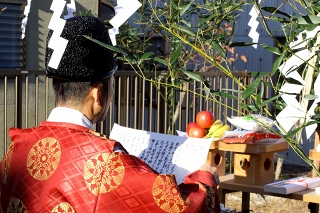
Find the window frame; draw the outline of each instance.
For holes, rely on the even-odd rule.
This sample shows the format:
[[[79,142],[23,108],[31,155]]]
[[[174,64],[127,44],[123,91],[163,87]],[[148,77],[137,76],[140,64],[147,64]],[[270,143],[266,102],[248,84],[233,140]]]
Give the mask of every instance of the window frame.
[[[24,17],[24,11],[27,4],[27,0],[0,0],[0,3],[5,4],[16,4],[21,5],[23,9],[22,10],[22,15],[21,24]],[[25,52],[25,42],[26,42],[25,38],[21,40],[22,45],[21,46],[21,68],[17,68],[7,69],[5,70],[11,70],[24,69],[25,67],[25,59],[26,61]]]
[[[25,6],[26,6],[27,2],[27,0],[0,0],[0,3],[13,4],[21,4]]]

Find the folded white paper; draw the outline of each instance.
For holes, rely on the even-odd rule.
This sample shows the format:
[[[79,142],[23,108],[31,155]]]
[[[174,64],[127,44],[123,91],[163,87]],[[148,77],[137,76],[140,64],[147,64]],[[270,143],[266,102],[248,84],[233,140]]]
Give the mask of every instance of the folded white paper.
[[[264,191],[267,192],[271,192],[281,194],[289,194],[295,192],[301,191],[319,186],[320,186],[320,178],[318,177],[312,178],[306,177],[302,176],[304,177],[299,177],[291,179],[280,181],[277,182],[264,185]]]
[[[184,181],[185,176],[195,171],[206,162],[207,157],[212,141],[211,139],[193,138],[183,137],[175,135],[170,135],[145,131],[124,127],[115,123],[110,134],[110,139],[120,142],[123,146],[130,154],[140,158],[159,173],[164,174],[174,174],[178,185]]]

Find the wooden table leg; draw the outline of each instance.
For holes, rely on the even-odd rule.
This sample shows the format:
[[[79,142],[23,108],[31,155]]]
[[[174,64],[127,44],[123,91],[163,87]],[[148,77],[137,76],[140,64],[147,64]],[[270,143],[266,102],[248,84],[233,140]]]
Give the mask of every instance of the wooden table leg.
[[[317,203],[311,203],[311,201],[308,205],[308,209],[310,209],[310,213],[319,213],[319,204]]]
[[[250,207],[250,193],[248,192],[242,192],[242,210],[243,212],[247,212],[248,211],[249,213]]]
[[[220,188],[218,191],[219,193],[219,197],[220,203],[224,204],[225,206],[225,195],[226,195],[228,190],[225,190]]]

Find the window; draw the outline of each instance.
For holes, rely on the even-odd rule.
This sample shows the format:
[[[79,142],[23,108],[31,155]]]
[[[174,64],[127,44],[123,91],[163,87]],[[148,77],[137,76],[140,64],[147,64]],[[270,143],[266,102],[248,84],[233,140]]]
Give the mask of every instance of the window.
[[[21,25],[23,17],[23,13],[24,5],[18,3],[14,4],[10,3],[0,3],[0,11],[2,8],[6,8],[0,15],[0,69],[16,69],[23,68],[23,55],[22,57],[23,42],[21,38],[22,31],[21,29]]]
[[[113,7],[114,9],[114,5],[110,2],[106,0],[101,0],[100,7],[100,19],[104,21],[105,20],[110,20],[114,17],[115,13]]]

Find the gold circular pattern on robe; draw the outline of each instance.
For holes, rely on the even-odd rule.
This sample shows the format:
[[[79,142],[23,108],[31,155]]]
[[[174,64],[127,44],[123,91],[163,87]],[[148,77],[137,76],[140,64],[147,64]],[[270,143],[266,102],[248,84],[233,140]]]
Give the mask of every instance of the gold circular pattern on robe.
[[[115,189],[120,185],[123,180],[125,172],[125,169],[120,155],[113,153],[109,154],[107,153],[102,153],[94,156],[89,159],[86,163],[84,167],[84,178],[87,186],[90,191],[97,197],[100,193],[106,193],[111,191]]]
[[[2,161],[2,172],[1,170],[2,176],[2,182],[5,184],[7,184],[8,172],[9,172],[12,156],[13,151],[14,147],[14,142],[11,142],[8,149],[6,154],[3,160]]]
[[[70,203],[66,202],[64,202],[60,204],[56,206],[55,206],[51,212],[52,213],[74,213],[76,212]]]
[[[26,213],[28,212],[26,207],[25,205],[20,199],[16,198],[11,198],[9,202],[9,205],[7,211],[9,213]]]
[[[37,142],[31,149],[29,152],[27,159],[27,168],[31,176],[38,180],[45,180],[47,179],[54,173],[58,166],[60,161],[61,155],[61,148],[59,142],[54,138],[50,137],[46,137]]]
[[[153,184],[152,193],[153,193],[153,197],[156,203],[160,208],[166,212],[174,213],[177,212],[181,212],[185,211],[188,207],[190,203],[189,200],[184,201],[179,192],[179,190],[177,187],[176,182],[173,176],[171,175],[158,175]]]

